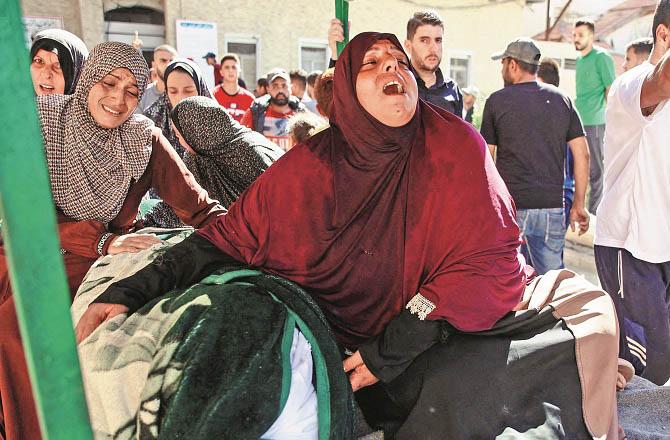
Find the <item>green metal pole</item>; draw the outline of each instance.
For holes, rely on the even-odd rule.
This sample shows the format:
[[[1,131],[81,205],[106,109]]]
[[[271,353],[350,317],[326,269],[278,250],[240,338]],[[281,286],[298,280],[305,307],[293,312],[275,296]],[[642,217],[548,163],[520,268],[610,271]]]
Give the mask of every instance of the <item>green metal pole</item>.
[[[346,45],[349,41],[349,27],[348,16],[349,4],[348,0],[335,0],[336,14],[336,18],[339,19],[343,26],[344,34],[344,42],[338,42],[337,45],[338,56],[340,55]]]
[[[0,210],[3,214],[2,230],[17,314],[44,440],[76,440],[93,439],[86,405],[69,308],[70,300],[58,238],[54,208],[29,71],[29,56],[24,43],[19,0],[0,0],[0,57],[3,61],[0,77],[0,112],[3,116],[2,133],[0,140]]]

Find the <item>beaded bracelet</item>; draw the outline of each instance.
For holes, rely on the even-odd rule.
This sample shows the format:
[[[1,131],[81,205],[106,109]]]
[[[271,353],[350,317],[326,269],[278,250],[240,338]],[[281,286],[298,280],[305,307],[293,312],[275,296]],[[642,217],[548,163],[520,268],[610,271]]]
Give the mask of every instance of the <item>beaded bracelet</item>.
[[[113,234],[111,233],[106,233],[104,234],[103,234],[99,241],[97,245],[97,253],[102,256],[103,254],[103,249],[106,242]]]

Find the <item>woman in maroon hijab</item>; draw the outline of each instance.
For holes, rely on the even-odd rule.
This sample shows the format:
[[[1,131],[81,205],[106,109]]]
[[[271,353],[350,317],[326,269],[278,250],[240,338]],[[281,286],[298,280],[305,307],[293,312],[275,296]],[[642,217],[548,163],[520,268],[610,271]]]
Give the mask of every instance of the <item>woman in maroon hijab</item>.
[[[441,346],[448,347],[453,335],[490,330],[521,301],[527,280],[518,257],[519,230],[515,222],[515,206],[486,149],[485,142],[473,128],[456,117],[418,99],[417,86],[405,53],[394,35],[368,32],[356,36],[342,53],[335,72],[332,126],[292,149],[256,180],[217,222],[198,231],[166,254],[164,259],[111,286],[89,308],[76,328],[80,340],[117,313],[133,312],[152,299],[176,287],[190,286],[221,265],[236,261],[279,275],[304,287],[314,297],[326,315],[347,358],[344,365],[368,421],[401,438],[447,438],[458,425],[464,414],[445,415],[455,405],[449,389],[424,388],[421,381],[438,373],[438,383],[456,379],[447,369],[450,353],[442,351],[436,364],[430,354]],[[491,421],[466,432],[468,437],[486,437],[490,431],[514,422],[492,419],[498,416],[496,403]],[[435,415],[431,420],[417,419],[415,413]],[[467,415],[487,417],[486,412],[470,411]],[[473,364],[482,368],[481,359],[473,359]],[[583,420],[573,422],[583,431]],[[574,426],[558,417],[556,422]]]

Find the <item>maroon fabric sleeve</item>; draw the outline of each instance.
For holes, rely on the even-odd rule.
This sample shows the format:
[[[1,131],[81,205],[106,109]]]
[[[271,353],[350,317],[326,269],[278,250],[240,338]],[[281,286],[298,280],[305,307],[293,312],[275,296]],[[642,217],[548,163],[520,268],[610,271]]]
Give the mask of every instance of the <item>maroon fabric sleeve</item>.
[[[104,224],[96,220],[74,221],[68,219],[60,213],[58,227],[61,246],[66,252],[85,257],[95,259],[100,256],[97,249],[99,242],[107,232]],[[116,234],[106,239],[102,251],[102,255],[106,254],[109,245]]]

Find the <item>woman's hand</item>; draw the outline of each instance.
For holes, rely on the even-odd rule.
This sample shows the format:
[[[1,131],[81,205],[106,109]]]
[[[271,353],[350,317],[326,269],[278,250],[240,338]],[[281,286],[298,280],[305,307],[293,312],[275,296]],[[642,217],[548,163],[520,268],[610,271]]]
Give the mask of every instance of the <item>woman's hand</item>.
[[[107,251],[108,254],[113,255],[125,252],[134,253],[147,249],[156,244],[161,243],[161,240],[152,234],[144,234],[132,233],[115,237],[110,244]]]
[[[123,313],[127,313],[129,309],[125,306],[120,304],[92,303],[82,316],[75,328],[75,332],[77,344],[81,343],[85,339],[98,327],[104,322],[109,320],[118,315]]]
[[[351,386],[354,392],[360,389],[377,383],[379,379],[371,373],[365,364],[361,356],[360,351],[356,351],[353,355],[346,359],[345,359],[343,364],[345,373],[350,373],[349,378]]]

